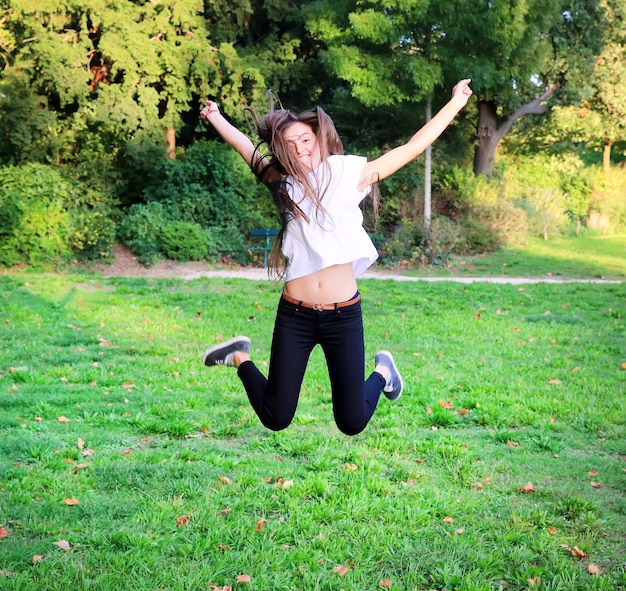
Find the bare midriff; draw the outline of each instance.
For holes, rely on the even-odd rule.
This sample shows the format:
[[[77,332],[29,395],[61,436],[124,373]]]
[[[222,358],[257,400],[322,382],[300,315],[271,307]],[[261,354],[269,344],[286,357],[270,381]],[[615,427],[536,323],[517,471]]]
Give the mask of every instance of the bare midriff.
[[[352,263],[334,265],[311,274],[288,281],[284,284],[284,291],[290,296],[301,301],[316,304],[326,304],[342,302],[351,299],[357,291],[357,286],[353,271]]]

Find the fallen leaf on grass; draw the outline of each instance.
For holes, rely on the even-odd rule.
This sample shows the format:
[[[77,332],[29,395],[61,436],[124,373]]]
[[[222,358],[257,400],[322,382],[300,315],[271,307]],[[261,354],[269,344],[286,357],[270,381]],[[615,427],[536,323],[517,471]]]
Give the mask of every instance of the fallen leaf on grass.
[[[219,476],[218,478],[221,483],[226,484],[232,484],[232,480],[225,476]]]
[[[258,521],[256,525],[256,532],[260,532],[263,527],[267,524],[267,521],[264,519],[262,519]]]
[[[223,587],[219,587],[213,584],[210,584],[210,589],[214,591],[232,591],[232,587],[228,585],[227,585]]]
[[[176,518],[176,523],[178,528],[180,528],[188,524],[189,520],[190,520],[190,516],[186,515]]]
[[[52,542],[52,543],[62,550],[66,550],[64,551],[70,550],[71,547],[69,542],[65,540],[58,540],[60,541]]]
[[[558,530],[557,529],[553,527],[549,527],[548,530],[548,531],[550,535],[554,535],[556,534]]]
[[[558,379],[552,379],[548,381],[548,384],[555,385],[561,385],[562,382]]]
[[[447,516],[443,518],[443,522],[445,523],[449,523],[450,524],[454,523],[454,518],[450,517],[451,516]]]
[[[602,486],[600,482],[592,481],[590,482],[590,486],[591,486],[595,488],[601,488],[601,486]]]
[[[78,499],[74,498],[66,498],[65,500],[64,498],[64,503],[68,506],[72,506],[79,505],[80,503],[80,501]]]
[[[250,575],[244,575],[238,575],[236,581],[237,579],[237,583],[249,583],[251,582],[251,578]]]
[[[379,582],[379,587],[387,589],[391,588],[391,580],[389,579],[384,579],[380,581]]]
[[[598,473],[598,471],[594,469],[590,471],[587,474],[588,477],[592,477],[597,475]]]
[[[10,577],[13,575],[13,571],[10,571],[0,570],[0,576]]]
[[[84,439],[83,441],[82,438],[79,437],[77,441],[77,446],[79,450],[83,450],[85,445]]]
[[[602,572],[598,565],[592,563],[588,565],[588,570],[589,574],[594,575],[598,575],[602,574]]]
[[[77,464],[74,466],[73,467],[73,473],[75,474],[80,470],[89,468],[90,465],[86,463],[80,463],[82,464]]]
[[[57,418],[57,421],[63,423],[68,423],[72,420],[64,416],[61,416]]]
[[[444,409],[453,409],[454,407],[453,403],[442,399],[442,400],[439,401],[439,406]]]
[[[534,492],[537,490],[531,482],[528,482],[525,486],[519,488],[517,492],[523,493]]]
[[[33,563],[41,563],[43,560],[44,556],[42,555],[34,555],[32,559]]]
[[[1,525],[0,526],[0,538],[4,538],[9,536],[10,534],[10,532]]]
[[[358,466],[356,464],[346,463],[345,466],[345,471],[354,471],[358,470]]]
[[[581,558],[581,559],[587,557],[587,556],[584,551],[583,551],[576,546],[574,546],[574,549],[570,548],[570,551],[574,557]]]
[[[533,578],[529,578],[528,580],[529,586],[534,588],[534,587],[538,585],[540,581],[540,579],[539,577],[535,577]]]
[[[337,573],[338,575],[342,577],[346,575],[347,574],[349,569],[348,568],[345,564],[341,565],[338,565],[333,568],[333,572]]]

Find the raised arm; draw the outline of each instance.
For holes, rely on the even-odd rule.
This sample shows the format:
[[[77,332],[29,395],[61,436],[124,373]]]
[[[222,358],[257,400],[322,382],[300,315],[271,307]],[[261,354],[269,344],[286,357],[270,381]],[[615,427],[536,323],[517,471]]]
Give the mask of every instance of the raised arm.
[[[463,79],[454,87],[450,101],[406,143],[391,150],[379,157],[367,163],[363,170],[359,183],[359,188],[362,189],[371,184],[389,176],[414,159],[418,156],[441,135],[461,109],[465,106],[472,93],[470,86],[470,79]]]
[[[251,139],[225,119],[219,110],[216,103],[212,101],[208,101],[206,106],[200,111],[200,116],[211,124],[219,134],[232,148],[236,150],[247,163],[252,167],[252,160],[255,150],[254,144],[252,143]]]

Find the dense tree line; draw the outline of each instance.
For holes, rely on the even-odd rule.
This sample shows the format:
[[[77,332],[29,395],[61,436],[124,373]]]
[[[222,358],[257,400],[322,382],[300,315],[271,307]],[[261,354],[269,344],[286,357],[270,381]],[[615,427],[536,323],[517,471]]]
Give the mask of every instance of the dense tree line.
[[[247,231],[254,226],[276,224],[269,198],[199,119],[199,111],[208,97],[214,99],[234,122],[245,127],[244,106],[266,109],[268,88],[276,92],[285,106],[298,111],[318,103],[331,113],[350,150],[373,155],[403,140],[423,123],[425,104],[443,104],[457,79],[470,76],[476,99],[435,148],[433,176],[435,187],[435,243],[437,251],[489,249],[539,228],[546,237],[568,216],[580,227],[594,212],[607,218],[614,229],[626,222],[619,200],[625,182],[616,171],[595,175],[594,156],[603,152],[605,169],[624,155],[620,147],[625,138],[625,0],[450,0],[296,0],[11,0],[3,3],[0,24],[0,159],[0,263],[35,262],[52,256],[93,258],[106,253],[115,239],[125,240],[147,263],[159,256],[246,256]],[[368,211],[368,223],[388,260],[410,259],[416,262],[437,255],[419,250],[425,239],[421,222],[423,171],[413,165],[383,188],[383,208],[378,218]],[[513,166],[514,159],[536,160],[533,166]]]

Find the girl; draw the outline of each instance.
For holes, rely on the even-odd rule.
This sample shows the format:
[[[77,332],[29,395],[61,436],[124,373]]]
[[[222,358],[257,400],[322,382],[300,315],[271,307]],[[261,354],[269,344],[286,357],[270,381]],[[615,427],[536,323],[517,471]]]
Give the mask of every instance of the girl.
[[[270,106],[270,112],[260,120],[251,110],[260,140],[269,147],[269,155],[262,154],[249,137],[229,123],[211,100],[201,112],[201,117],[210,122],[223,139],[240,154],[256,175],[271,191],[280,213],[282,226],[270,261],[277,269],[280,249],[286,261],[283,290],[276,315],[268,377],[264,376],[250,359],[250,338],[239,336],[209,348],[202,359],[207,366],[223,365],[236,367],[252,406],[263,425],[272,430],[282,430],[290,424],[295,414],[301,385],[311,351],[318,343],[322,347],[329,371],[334,416],[338,428],[347,435],[359,434],[372,418],[382,392],[391,400],[397,400],[403,392],[403,380],[389,351],[376,353],[374,370],[365,381],[364,340],[360,296],[355,279],[377,259],[377,252],[362,225],[363,217],[359,205],[377,183],[420,155],[447,127],[471,97],[470,80],[465,78],[454,87],[451,100],[406,143],[369,162],[364,157],[343,155],[342,143],[330,117],[319,107],[299,115]]]

